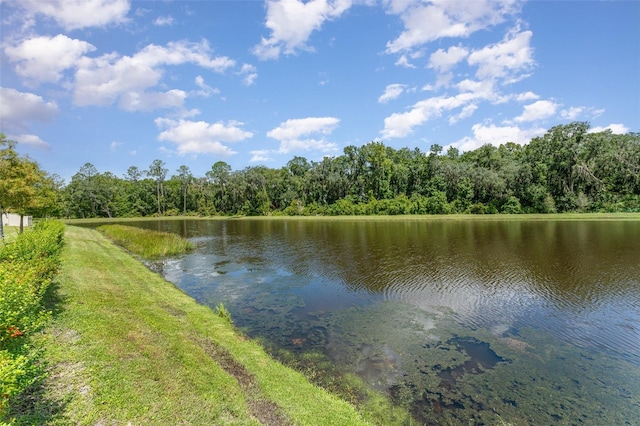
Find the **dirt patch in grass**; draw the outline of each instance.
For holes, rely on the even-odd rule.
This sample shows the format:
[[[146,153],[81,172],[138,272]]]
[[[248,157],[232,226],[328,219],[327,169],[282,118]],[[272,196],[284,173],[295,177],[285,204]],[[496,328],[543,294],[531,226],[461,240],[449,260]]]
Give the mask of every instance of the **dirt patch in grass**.
[[[247,399],[246,401],[252,416],[256,418],[262,423],[269,426],[285,426],[292,424],[284,414],[277,404],[265,398],[262,394],[257,380],[244,366],[234,359],[228,351],[222,347],[209,340],[198,338],[193,340],[229,374],[235,378],[245,393]]]

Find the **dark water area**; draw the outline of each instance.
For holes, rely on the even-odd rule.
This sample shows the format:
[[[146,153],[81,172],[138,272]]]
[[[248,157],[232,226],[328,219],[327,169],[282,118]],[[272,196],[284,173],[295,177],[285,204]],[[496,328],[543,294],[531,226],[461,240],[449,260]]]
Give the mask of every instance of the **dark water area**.
[[[282,349],[301,357],[308,353],[320,354],[341,372],[357,374],[370,387],[386,394],[397,404],[406,408],[420,424],[500,424],[637,425],[640,417],[640,221],[429,220],[408,218],[400,220],[214,220],[135,222],[136,226],[175,232],[192,239],[199,248],[192,254],[159,262],[153,267],[204,305],[225,304],[237,326],[275,352]]]

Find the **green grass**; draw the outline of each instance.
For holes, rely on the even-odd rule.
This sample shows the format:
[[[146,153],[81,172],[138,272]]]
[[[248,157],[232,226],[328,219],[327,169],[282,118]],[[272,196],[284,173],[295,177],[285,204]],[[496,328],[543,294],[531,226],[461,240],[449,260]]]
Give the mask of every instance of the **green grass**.
[[[187,240],[175,234],[144,229],[130,226],[111,224],[98,227],[97,230],[119,245],[131,252],[146,258],[156,258],[184,253],[193,249],[193,244]]]
[[[533,221],[596,220],[640,220],[640,213],[552,213],[550,214],[457,214],[433,215],[353,215],[331,216],[247,216],[235,220],[311,220],[336,221],[446,221]]]
[[[354,407],[310,383],[299,373],[271,359],[258,344],[240,335],[230,322],[207,307],[200,305],[177,288],[149,270],[94,230],[68,226],[66,231],[53,320],[38,340],[49,363],[49,378],[40,389],[35,390],[12,414],[16,424],[127,424],[164,425],[185,424],[208,425],[282,425],[357,425],[368,424]]]
[[[122,218],[106,219],[108,218],[72,219],[63,221],[68,224],[90,224],[116,222],[123,222],[189,220],[278,220],[290,221],[303,220],[344,221],[406,221],[410,220],[431,221],[518,221],[526,220],[537,221],[551,220],[555,221],[584,220],[640,220],[640,213],[554,213],[544,214],[490,214],[484,215],[462,214],[432,215],[354,215],[332,216],[238,216],[231,217],[227,216],[199,217],[193,216]]]

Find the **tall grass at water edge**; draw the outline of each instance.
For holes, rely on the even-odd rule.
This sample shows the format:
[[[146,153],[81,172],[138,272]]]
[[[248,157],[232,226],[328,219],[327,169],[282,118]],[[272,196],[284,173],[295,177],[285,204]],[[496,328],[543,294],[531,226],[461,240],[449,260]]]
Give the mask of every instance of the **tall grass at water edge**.
[[[119,225],[103,225],[96,229],[102,233],[117,244],[129,251],[145,258],[156,258],[167,256],[175,255],[187,252],[194,248],[193,244],[183,237],[170,233],[143,229],[131,226]]]

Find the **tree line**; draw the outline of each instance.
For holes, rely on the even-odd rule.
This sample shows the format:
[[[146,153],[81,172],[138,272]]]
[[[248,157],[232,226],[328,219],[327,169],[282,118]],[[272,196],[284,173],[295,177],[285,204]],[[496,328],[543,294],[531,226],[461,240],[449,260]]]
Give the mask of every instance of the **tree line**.
[[[145,170],[132,165],[124,176],[119,177],[110,172],[101,173],[90,163],[84,164],[66,186],[53,179],[56,203],[47,211],[50,215],[69,218],[187,215],[314,215],[494,213],[609,212],[640,212],[640,133],[614,134],[610,131],[589,133],[589,124],[584,121],[552,127],[545,135],[533,139],[526,146],[508,142],[497,147],[489,144],[472,151],[461,153],[453,147],[444,152],[441,145],[431,145],[429,152],[409,148],[393,149],[376,140],[360,147],[346,146],[342,154],[315,162],[296,155],[283,167],[277,169],[259,166],[233,171],[227,163],[218,160],[202,177],[193,176],[188,166],[182,165],[171,175],[162,160],[155,160]]]

